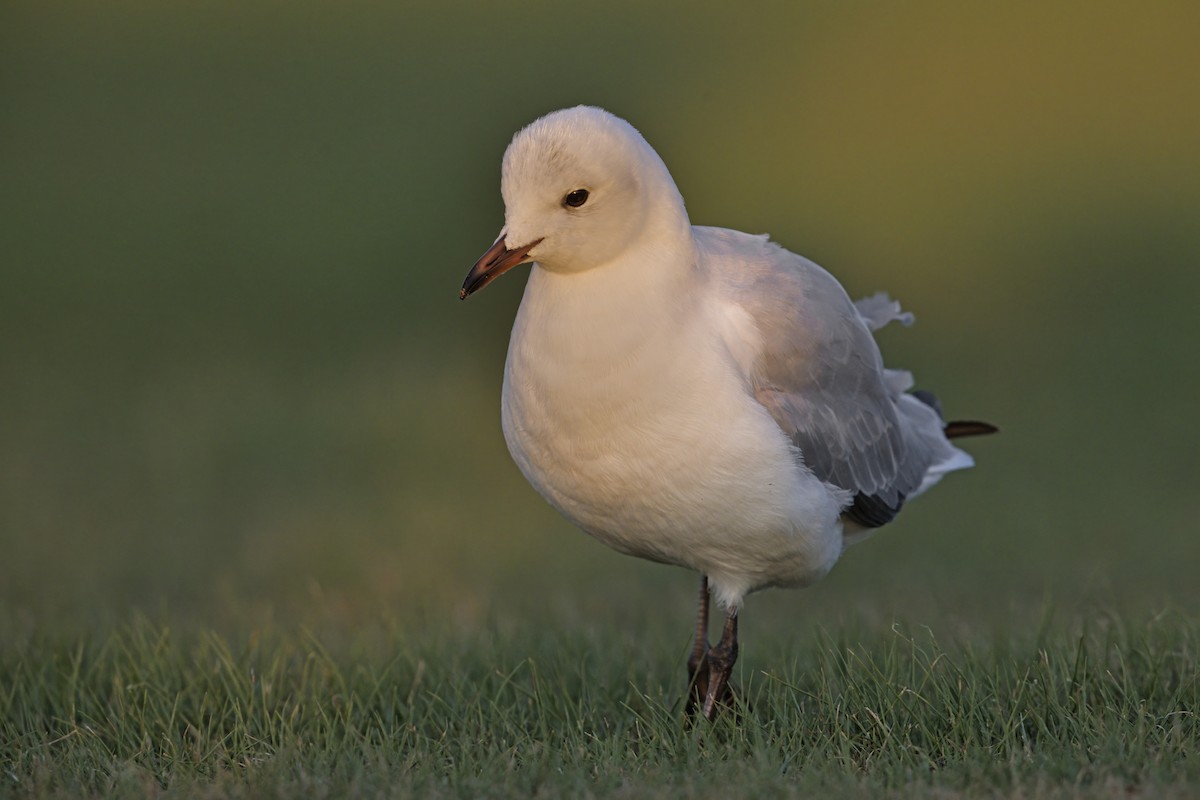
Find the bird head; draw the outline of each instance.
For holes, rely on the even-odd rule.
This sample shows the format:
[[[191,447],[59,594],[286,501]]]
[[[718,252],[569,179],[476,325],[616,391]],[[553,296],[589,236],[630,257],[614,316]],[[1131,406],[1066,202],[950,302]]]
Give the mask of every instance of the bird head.
[[[531,123],[514,137],[503,158],[502,193],[505,204],[505,225],[498,239],[468,273],[460,294],[463,299],[517,264],[533,261],[551,272],[570,273],[594,269],[620,256],[661,219],[672,216],[672,209],[683,215],[683,202],[665,166],[651,147],[630,124],[600,108],[581,106],[554,112]]]

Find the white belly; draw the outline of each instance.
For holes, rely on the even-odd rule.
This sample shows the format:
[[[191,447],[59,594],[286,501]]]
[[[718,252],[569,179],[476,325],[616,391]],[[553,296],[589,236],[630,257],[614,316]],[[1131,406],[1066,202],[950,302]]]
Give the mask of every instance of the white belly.
[[[635,354],[588,378],[578,374],[578,362],[558,360],[553,349],[529,347],[517,325],[506,366],[502,416],[504,432],[512,456],[531,484],[557,509],[584,530],[618,551],[657,561],[686,566],[707,574],[723,602],[737,604],[745,593],[764,586],[808,584],[827,573],[843,547],[838,515],[842,499],[798,464],[789,442],[765,410],[754,401],[729,363],[720,358],[699,358],[680,363],[648,363]]]

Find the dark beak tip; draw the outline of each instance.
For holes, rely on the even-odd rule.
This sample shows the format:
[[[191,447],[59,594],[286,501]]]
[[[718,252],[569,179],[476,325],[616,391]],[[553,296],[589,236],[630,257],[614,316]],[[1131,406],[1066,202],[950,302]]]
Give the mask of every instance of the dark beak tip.
[[[507,248],[504,236],[500,236],[476,263],[469,272],[460,291],[460,300],[464,300],[473,293],[487,285],[493,280],[516,265],[529,261],[528,252],[541,242],[541,238],[513,250]]]

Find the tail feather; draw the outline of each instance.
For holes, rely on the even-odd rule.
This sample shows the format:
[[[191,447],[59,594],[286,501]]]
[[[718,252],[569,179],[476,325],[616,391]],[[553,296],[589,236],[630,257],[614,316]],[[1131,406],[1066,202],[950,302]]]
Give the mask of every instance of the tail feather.
[[[944,433],[947,439],[962,437],[992,434],[998,432],[999,428],[987,422],[967,420],[959,420],[946,423]]]
[[[943,434],[947,439],[990,434],[998,432],[999,428],[987,422],[968,420],[945,422],[943,429]],[[926,390],[912,390],[911,395],[934,410],[940,418],[944,419],[940,402],[936,395]]]

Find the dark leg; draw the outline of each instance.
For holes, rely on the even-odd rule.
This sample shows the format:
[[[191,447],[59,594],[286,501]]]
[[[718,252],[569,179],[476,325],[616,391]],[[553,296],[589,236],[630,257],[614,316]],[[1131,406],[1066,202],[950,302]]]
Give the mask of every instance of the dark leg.
[[[706,575],[702,575],[700,585],[696,626],[692,650],[687,662],[689,678],[689,692],[685,707],[685,711],[690,718],[703,702],[708,690],[708,679],[709,673],[707,661],[708,648],[707,633],[709,609],[709,601],[708,580]]]
[[[728,613],[721,640],[709,650],[705,659],[707,667],[707,687],[703,707],[703,715],[710,721],[714,718],[720,705],[730,705],[732,700],[732,692],[729,687],[729,679],[738,655],[737,629],[738,623],[738,613],[736,608],[731,608]]]
[[[694,678],[704,662],[708,649],[707,635],[709,604],[708,576],[702,575],[699,590],[696,628],[692,651],[688,660],[689,677]]]

